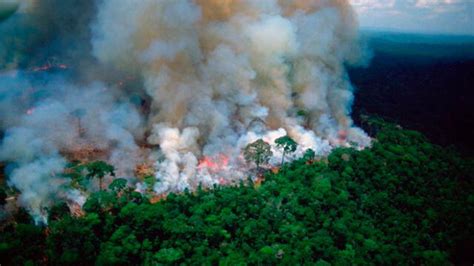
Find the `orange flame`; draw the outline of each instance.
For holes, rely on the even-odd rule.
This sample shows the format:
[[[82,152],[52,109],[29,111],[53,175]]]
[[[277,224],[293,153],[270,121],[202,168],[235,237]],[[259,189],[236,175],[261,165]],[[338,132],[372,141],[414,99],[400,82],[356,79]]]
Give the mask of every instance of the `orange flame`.
[[[220,155],[213,157],[205,156],[200,160],[198,165],[197,168],[200,169],[206,168],[207,169],[211,172],[215,173],[223,170],[226,169],[229,164],[229,157],[225,155],[221,154]]]
[[[339,141],[343,142],[347,139],[348,133],[346,130],[340,130],[338,133],[338,137]]]
[[[32,68],[32,71],[35,72],[39,72],[46,71],[50,70],[54,68],[65,69],[66,69],[69,67],[65,64],[55,64],[47,63],[47,64],[40,66]]]
[[[85,215],[85,213],[82,209],[80,205],[74,202],[72,202],[68,204],[68,206],[70,210],[71,215],[75,217],[81,217]]]
[[[150,198],[150,202],[151,204],[155,204],[163,200],[166,200],[167,194],[158,194],[160,195],[156,195]]]

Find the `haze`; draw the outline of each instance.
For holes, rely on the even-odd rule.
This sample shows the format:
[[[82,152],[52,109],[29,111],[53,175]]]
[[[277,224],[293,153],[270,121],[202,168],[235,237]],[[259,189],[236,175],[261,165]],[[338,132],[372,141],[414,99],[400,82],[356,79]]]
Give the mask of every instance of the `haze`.
[[[474,35],[474,1],[468,0],[350,0],[359,17],[360,25],[362,29],[374,29],[388,31],[415,32],[417,33],[469,35]]]

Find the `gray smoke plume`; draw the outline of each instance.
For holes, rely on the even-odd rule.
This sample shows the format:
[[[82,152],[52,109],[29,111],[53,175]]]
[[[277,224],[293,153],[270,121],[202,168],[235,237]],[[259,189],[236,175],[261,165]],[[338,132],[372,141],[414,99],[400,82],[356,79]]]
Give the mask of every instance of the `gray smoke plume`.
[[[300,144],[297,155],[310,148],[322,155],[327,154],[333,147],[356,142],[361,148],[370,144],[370,138],[353,124],[349,114],[353,96],[345,65],[364,63],[366,57],[358,42],[356,18],[346,0],[143,0],[59,1],[27,1],[15,14],[0,24],[0,91],[1,129],[5,132],[0,151],[0,159],[16,165],[8,181],[23,192],[19,202],[37,216],[41,216],[42,208],[50,206],[52,198],[67,187],[67,181],[56,177],[71,155],[87,146],[104,152],[100,156],[117,166],[121,175],[131,177],[137,163],[153,160],[157,182],[153,190],[159,194],[193,188],[199,185],[231,184],[245,177],[248,169],[240,152],[249,143],[261,137],[270,143],[287,133]],[[282,155],[274,148],[273,164],[279,161]],[[16,47],[14,37],[23,44]],[[25,178],[31,170],[36,173]]]

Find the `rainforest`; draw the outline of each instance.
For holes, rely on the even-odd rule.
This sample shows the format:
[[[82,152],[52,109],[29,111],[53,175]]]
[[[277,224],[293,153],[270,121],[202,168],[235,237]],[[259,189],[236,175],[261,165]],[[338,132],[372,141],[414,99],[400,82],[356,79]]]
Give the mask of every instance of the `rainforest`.
[[[470,219],[474,210],[473,160],[463,158],[455,151],[432,144],[419,132],[404,129],[376,118],[367,121],[377,138],[372,147],[361,151],[350,148],[337,148],[326,158],[316,157],[312,151],[290,163],[284,163],[278,170],[266,172],[260,181],[244,180],[239,184],[229,187],[216,186],[210,190],[199,187],[196,191],[170,195],[156,202],[126,186],[126,180],[116,180],[107,187],[90,195],[79,214],[72,214],[65,202],[59,202],[49,210],[48,226],[36,226],[25,210],[19,210],[11,222],[2,226],[0,250],[3,262],[9,265],[34,264],[51,264],[55,265],[84,264],[114,265],[133,264],[155,265],[159,264],[240,265],[248,264],[265,265],[279,264],[354,265],[420,264],[431,265],[446,265],[469,261],[473,258],[469,250],[473,243],[474,227]],[[64,178],[78,180],[86,178],[73,169],[78,165],[70,165],[70,171]],[[5,204],[5,195],[1,200]]]

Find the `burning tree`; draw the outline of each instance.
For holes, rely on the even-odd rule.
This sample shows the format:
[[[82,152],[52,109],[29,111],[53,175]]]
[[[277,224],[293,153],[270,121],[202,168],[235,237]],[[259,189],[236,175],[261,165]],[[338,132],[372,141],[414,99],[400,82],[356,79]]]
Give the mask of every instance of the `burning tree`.
[[[275,145],[276,143],[277,147],[283,151],[281,164],[283,164],[284,163],[285,155],[289,153],[292,153],[296,151],[298,145],[292,138],[287,135],[286,135],[275,140]]]
[[[257,170],[260,170],[260,165],[264,163],[267,163],[272,155],[273,155],[270,144],[269,144],[261,139],[258,139],[258,140],[254,142],[247,145],[244,150],[244,156],[246,161],[249,162],[253,162],[257,165]]]
[[[86,110],[81,108],[82,109],[77,109],[72,112],[71,113],[72,116],[77,119],[77,127],[78,135],[83,137],[85,129],[82,126],[81,119],[85,116],[86,112]]]

